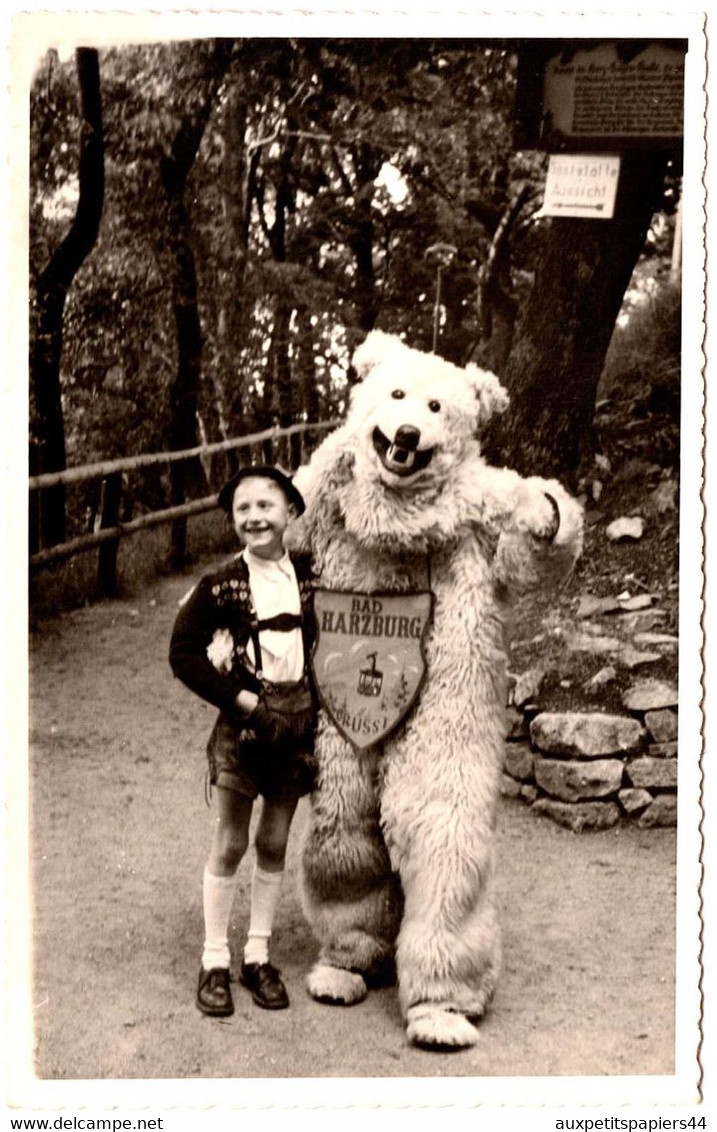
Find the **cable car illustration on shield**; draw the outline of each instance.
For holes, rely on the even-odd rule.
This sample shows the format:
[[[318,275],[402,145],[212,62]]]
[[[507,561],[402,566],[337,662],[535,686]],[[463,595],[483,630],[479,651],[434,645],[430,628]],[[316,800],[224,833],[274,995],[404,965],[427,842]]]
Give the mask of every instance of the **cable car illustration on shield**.
[[[362,695],[375,697],[379,695],[381,691],[383,680],[383,673],[377,669],[376,664],[377,652],[367,654],[367,659],[371,661],[371,667],[360,670],[357,690]]]

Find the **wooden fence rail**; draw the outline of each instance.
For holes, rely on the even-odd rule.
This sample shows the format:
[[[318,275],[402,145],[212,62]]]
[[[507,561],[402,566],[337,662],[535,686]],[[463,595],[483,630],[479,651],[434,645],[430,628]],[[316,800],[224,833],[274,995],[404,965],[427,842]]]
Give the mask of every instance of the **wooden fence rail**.
[[[259,443],[306,432],[324,430],[336,427],[340,422],[339,418],[325,422],[292,425],[284,428],[274,427],[257,433],[200,446],[190,449],[139,455],[70,468],[60,471],[29,477],[29,489],[34,490],[53,486],[61,483],[68,484],[106,476],[116,472],[132,471],[145,467],[171,463],[233,450]]]
[[[142,530],[178,521],[186,522],[187,518],[211,511],[217,506],[217,494],[146,514],[133,520],[119,521],[122,490],[122,473],[147,467],[207,456],[260,444],[264,446],[277,440],[299,434],[324,431],[335,427],[341,422],[336,419],[330,421],[271,428],[253,434],[180,451],[145,454],[71,468],[58,472],[34,476],[29,479],[29,491],[40,490],[60,484],[71,484],[99,478],[103,479],[100,527],[93,532],[35,552],[29,558],[30,569],[34,572],[72,557],[95,549],[99,549],[97,592],[107,596],[115,591],[117,552],[120,540]]]

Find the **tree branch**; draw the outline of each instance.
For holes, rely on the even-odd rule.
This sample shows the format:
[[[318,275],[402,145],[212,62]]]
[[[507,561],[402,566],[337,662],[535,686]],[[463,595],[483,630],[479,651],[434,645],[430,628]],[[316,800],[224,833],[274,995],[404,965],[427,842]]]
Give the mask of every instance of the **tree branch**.
[[[501,272],[505,274],[507,263],[509,277],[509,249],[508,242],[511,231],[529,192],[528,186],[522,183],[517,194],[503,214],[494,234],[486,261],[480,268],[478,274],[477,303],[477,312],[483,338],[489,338],[492,331],[492,309],[497,306],[509,311],[515,307],[515,300],[501,278]]]

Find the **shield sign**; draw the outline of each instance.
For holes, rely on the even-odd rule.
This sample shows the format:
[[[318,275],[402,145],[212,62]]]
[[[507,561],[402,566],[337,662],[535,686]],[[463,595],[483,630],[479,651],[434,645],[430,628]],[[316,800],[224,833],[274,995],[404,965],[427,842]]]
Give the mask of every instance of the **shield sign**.
[[[415,702],[425,675],[424,639],[432,617],[433,595],[429,592],[398,594],[364,594],[317,588],[314,596],[317,625],[317,637],[311,660],[314,679],[322,705],[341,734],[360,751],[381,742],[404,720]]]

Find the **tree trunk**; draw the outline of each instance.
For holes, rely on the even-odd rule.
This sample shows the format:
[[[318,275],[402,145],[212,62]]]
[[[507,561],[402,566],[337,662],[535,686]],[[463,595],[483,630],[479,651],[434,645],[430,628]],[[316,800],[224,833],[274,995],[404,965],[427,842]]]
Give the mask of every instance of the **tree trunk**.
[[[282,428],[294,424],[295,402],[292,375],[292,366],[290,356],[290,328],[292,308],[284,299],[280,298],[276,300],[276,308],[272,341],[273,367],[279,424]]]
[[[172,301],[177,340],[178,359],[176,376],[170,391],[170,415],[169,448],[173,450],[196,447],[199,442],[197,418],[198,393],[201,374],[202,337],[197,302],[196,268],[191,240],[191,227],[184,200],[184,180],[179,169],[168,160],[163,162],[162,179],[167,197],[166,225],[168,242],[173,258]],[[170,498],[172,506],[184,503],[186,485],[202,476],[200,461],[174,462],[170,467]],[[186,549],[186,520],[180,519],[173,523],[170,562],[172,569],[179,569],[184,564]]]
[[[490,334],[471,350],[470,359],[480,367],[488,370],[500,376],[504,373],[507,361],[511,350],[515,328],[516,307],[507,300],[507,289],[495,303],[491,315]],[[506,288],[509,283],[506,278]]]
[[[225,213],[228,254],[228,285],[220,300],[220,314],[217,338],[218,362],[215,388],[220,428],[224,438],[233,435],[232,420],[236,410],[240,419],[244,417],[244,392],[237,370],[237,349],[241,341],[244,318],[244,285],[248,247],[247,193],[251,188],[247,181],[246,139],[247,105],[237,83],[228,90],[225,127],[226,143],[222,175],[224,185],[223,198]],[[238,469],[239,463],[237,452],[227,452],[225,456],[227,478]]]
[[[662,192],[666,158],[661,153],[647,152],[623,154],[614,218],[610,220],[552,219],[523,320],[505,369],[504,380],[512,400],[505,416],[495,419],[484,438],[484,452],[493,463],[515,467],[520,473],[558,476],[574,489],[583,441],[591,424],[597,389],[617,315]]]
[[[81,123],[79,164],[79,198],[72,226],[39,278],[37,289],[37,322],[31,350],[30,368],[38,422],[29,464],[37,474],[61,470],[66,467],[66,454],[61,389],[61,364],[64,308],[70,286],[77,272],[96,242],[103,208],[104,190],[104,154],[101,94],[98,53],[96,49],[80,48],[76,51]],[[54,545],[65,539],[65,497],[63,484],[44,490],[31,512],[31,548]]]
[[[373,261],[374,241],[374,224],[370,212],[370,206],[361,200],[357,206],[359,218],[352,241],[352,249],[355,257],[356,271],[355,293],[357,309],[357,320],[359,328],[365,334],[372,330],[375,324],[378,312],[376,297],[376,281]]]
[[[379,307],[376,291],[376,279],[374,265],[375,228],[372,208],[373,183],[379,173],[383,160],[369,145],[358,145],[354,155],[357,183],[355,195],[355,229],[351,239],[351,246],[356,266],[355,295],[358,328],[365,334],[373,329],[377,320]]]
[[[303,310],[298,313],[296,352],[296,366],[300,391],[299,402],[301,412],[306,414],[306,418],[309,423],[317,423],[320,419],[320,410],[314,349],[314,332],[311,320],[311,311]],[[292,438],[292,466],[297,467],[303,462],[307,462],[314,442],[314,436],[309,433],[304,433]]]
[[[286,283],[278,289],[273,301],[274,312],[270,355],[263,397],[264,428],[276,422],[283,428],[293,423],[294,395],[292,384],[292,366],[290,354],[290,329],[293,306]],[[287,111],[286,125],[289,135],[283,146],[278,167],[275,194],[273,223],[269,226],[264,215],[264,225],[274,260],[278,264],[286,264],[289,226],[295,211],[294,191],[292,185],[293,163],[298,141],[293,132],[296,126],[291,109]],[[275,444],[267,441],[264,448],[266,461],[287,462],[287,457],[278,452]]]
[[[197,413],[203,342],[198,307],[196,266],[191,222],[185,200],[186,183],[192,168],[220,86],[229,64],[232,46],[231,41],[216,40],[209,60],[204,95],[195,107],[187,113],[174,139],[170,154],[161,159],[160,174],[166,198],[166,238],[172,265],[172,303],[177,339],[177,371],[170,393],[169,449],[174,450],[196,447],[199,442]],[[170,499],[173,506],[185,502],[187,487],[191,484],[206,486],[201,461],[196,460],[174,462],[170,467]],[[170,565],[172,569],[182,569],[186,559],[186,519],[178,519],[172,526]]]

